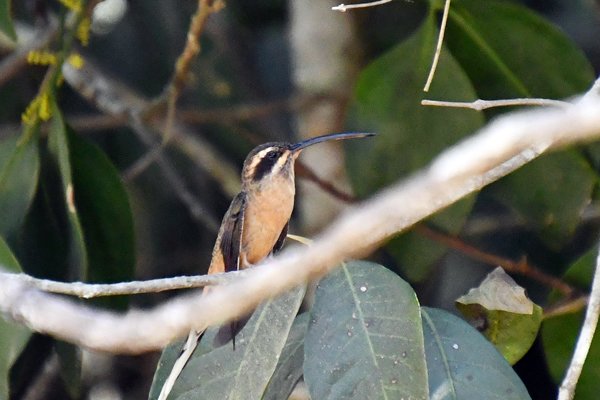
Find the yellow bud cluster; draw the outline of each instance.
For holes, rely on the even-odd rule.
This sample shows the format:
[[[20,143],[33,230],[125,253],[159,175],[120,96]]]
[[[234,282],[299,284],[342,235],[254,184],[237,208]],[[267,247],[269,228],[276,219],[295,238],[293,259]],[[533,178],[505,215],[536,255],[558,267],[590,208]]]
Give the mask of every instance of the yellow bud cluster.
[[[90,34],[91,21],[90,18],[86,17],[82,19],[77,28],[76,36],[77,38],[83,46],[88,46],[89,42]]]
[[[32,125],[39,119],[43,121],[46,121],[51,118],[50,101],[48,93],[41,93],[32,100],[24,112],[21,117],[24,124],[28,125]]]
[[[59,0],[60,3],[68,9],[76,13],[80,13],[82,10],[82,4],[81,0]]]
[[[76,53],[71,53],[67,59],[67,62],[72,66],[77,69],[81,69],[83,67],[84,63],[84,59],[80,54]]]
[[[56,64],[57,59],[56,54],[48,51],[37,51],[33,50],[35,51],[30,51],[27,55],[27,63],[35,65],[52,65]]]

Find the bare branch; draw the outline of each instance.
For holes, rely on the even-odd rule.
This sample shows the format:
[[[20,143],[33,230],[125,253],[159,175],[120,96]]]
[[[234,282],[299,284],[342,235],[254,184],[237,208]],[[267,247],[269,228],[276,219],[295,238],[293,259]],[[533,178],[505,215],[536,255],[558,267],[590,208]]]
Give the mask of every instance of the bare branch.
[[[165,141],[169,140],[175,116],[176,103],[179,96],[188,79],[188,73],[192,62],[199,53],[201,48],[199,39],[203,31],[209,16],[214,13],[222,9],[225,5],[223,0],[198,0],[198,7],[196,12],[193,16],[191,22],[187,35],[187,39],[185,47],[175,63],[175,71],[171,81],[167,87],[166,93],[167,97],[167,113],[165,123],[165,133],[164,137]]]
[[[443,12],[443,15],[439,31],[438,39],[431,67],[428,76],[426,83],[423,90],[424,92],[428,92],[436,71],[443,44],[443,41],[445,33],[451,0],[446,0]]]
[[[585,317],[571,362],[559,389],[558,400],[570,400],[574,398],[577,383],[579,379],[590,348],[598,322],[600,314],[600,250],[599,252],[596,264],[591,293],[590,293]]]
[[[45,292],[74,296],[87,299],[99,297],[148,293],[155,293],[172,290],[196,288],[226,283],[243,275],[243,271],[234,271],[233,273],[225,274],[217,274],[197,276],[184,276],[156,279],[144,281],[135,281],[107,284],[98,284],[79,282],[62,282],[36,278],[25,274],[11,274],[4,272],[0,272],[0,281],[4,275],[10,275],[9,279],[15,279]]]
[[[45,293],[9,275],[0,275],[0,311],[33,329],[94,350],[128,353],[136,353],[161,348],[175,338],[186,335],[191,329],[200,330],[210,325],[221,324],[254,308],[261,302],[300,284],[322,277],[346,259],[364,256],[390,237],[458,200],[522,166],[547,150],[600,138],[600,98],[596,95],[575,101],[574,107],[537,109],[506,114],[492,122],[476,134],[444,152],[434,160],[429,167],[406,180],[394,184],[367,201],[349,210],[319,235],[309,247],[290,246],[279,255],[248,271],[247,275],[206,295],[188,295],[167,302],[149,311],[131,311],[123,315],[93,309],[55,295]],[[597,295],[597,288],[599,279],[595,279],[593,294]]]
[[[350,9],[366,8],[373,7],[385,4],[390,2],[393,0],[376,0],[378,1],[374,1],[366,3],[350,4],[351,5],[342,4],[332,7],[332,10],[335,11],[345,12]]]
[[[45,26],[43,30],[36,32],[32,40],[21,46],[16,48],[11,55],[4,58],[0,64],[0,87],[10,80],[15,75],[23,71],[27,64],[27,56],[30,51],[40,49],[46,47],[58,35],[59,25],[55,18],[50,18],[47,26]]]
[[[526,258],[516,261],[500,256],[486,252],[465,242],[459,238],[439,231],[431,228],[424,224],[420,224],[414,228],[419,233],[428,238],[460,252],[473,259],[484,262],[495,268],[495,267],[500,266],[508,272],[520,274],[528,277],[550,288],[556,289],[565,296],[570,296],[575,292],[575,288],[560,279],[546,273],[542,270],[528,263]]]
[[[512,106],[541,106],[566,107],[570,107],[571,103],[565,101],[539,98],[517,98],[513,99],[487,100],[478,99],[472,102],[464,102],[442,101],[423,99],[420,105],[429,106],[449,107],[458,108],[467,108],[479,111],[490,108]]]

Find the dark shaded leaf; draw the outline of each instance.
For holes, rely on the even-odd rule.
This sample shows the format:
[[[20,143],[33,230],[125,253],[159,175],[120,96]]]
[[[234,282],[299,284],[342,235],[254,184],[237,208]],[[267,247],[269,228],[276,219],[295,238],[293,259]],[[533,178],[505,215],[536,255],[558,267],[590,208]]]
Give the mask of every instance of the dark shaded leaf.
[[[7,321],[0,316],[0,354],[0,398],[7,399],[9,392],[9,371],[15,361],[25,346],[32,333],[26,327]],[[21,272],[21,267],[4,240],[0,236],[0,268],[16,273]]]
[[[574,151],[566,151],[545,156],[530,163],[525,167],[507,176],[487,189],[501,202],[512,207],[518,212],[519,216],[529,223],[540,235],[544,242],[552,248],[558,250],[573,234],[580,221],[582,211],[591,200],[593,189],[596,183],[596,176],[594,172],[581,156]]]
[[[309,313],[303,313],[296,318],[290,330],[288,337],[273,375],[268,385],[262,398],[264,400],[286,400],[292,392],[295,386],[302,376],[303,372],[304,352],[304,340],[308,325],[309,317]]]
[[[522,97],[564,98],[584,91],[592,84],[594,77],[593,69],[581,50],[557,28],[528,9],[512,2],[491,0],[483,2],[479,0],[458,0],[452,2],[445,39],[446,44],[454,56],[466,72],[480,97],[490,99]]]
[[[587,90],[593,82],[594,76],[593,69],[581,50],[558,29],[526,8],[507,1],[458,0],[452,3],[445,43],[473,83],[480,98],[492,99],[518,97],[566,98]],[[547,245],[558,250],[572,234],[579,221],[581,210],[590,200],[595,177],[593,172],[578,153],[572,151],[545,156],[533,162],[490,187],[492,193],[498,200],[512,208],[538,232]]]
[[[372,140],[347,143],[348,154],[347,161],[348,172],[358,195],[365,196],[426,165],[436,154],[483,125],[483,114],[475,111],[421,106],[420,101],[424,98],[441,98],[455,100],[470,100],[476,97],[474,89],[459,65],[447,50],[442,53],[436,77],[429,93],[425,94],[422,90],[431,62],[438,30],[436,21],[431,14],[414,35],[379,58],[362,72],[358,80],[355,92],[355,101],[350,112],[351,119],[350,124],[353,129],[377,132],[378,136]],[[427,275],[432,264],[447,251],[444,247],[415,234],[409,234],[395,238],[387,248],[399,262],[404,272],[411,279],[420,280]],[[433,223],[451,233],[459,232],[471,208],[473,198],[469,197],[432,218]],[[407,252],[406,248],[428,249],[424,252]]]
[[[485,399],[531,399],[525,387],[514,371],[498,351],[478,332],[468,324],[459,318],[447,312],[437,309],[422,307],[423,328],[429,380],[429,388],[432,399],[478,400]]]
[[[14,137],[6,138],[0,142],[0,233],[7,241],[12,242],[23,222],[32,201],[38,181],[39,169],[38,138],[36,133],[30,136]]]
[[[48,358],[52,355],[54,340],[48,336],[43,335],[36,333],[32,333],[25,347],[21,352],[11,368],[9,377],[10,385],[10,398],[20,399],[24,398],[34,379],[42,374]]]
[[[304,378],[313,399],[370,399],[397,398],[428,399],[427,378],[419,306],[414,292],[408,284],[392,272],[377,264],[353,260],[319,281],[304,346],[305,351]]]
[[[213,328],[205,333],[198,348],[182,372],[174,386],[168,399],[258,399],[262,396],[279,360],[291,327],[304,295],[304,288],[297,288],[274,300],[269,301],[256,310],[246,325],[236,337],[236,349],[229,343],[215,349],[209,348],[219,328]],[[150,393],[149,398],[156,399],[182,346],[169,346],[163,353]]]
[[[64,233],[67,242],[67,262],[69,266],[68,280],[86,281],[88,274],[88,263],[81,222],[75,205],[73,196],[74,190],[72,178],[72,170],[69,158],[70,151],[67,140],[67,128],[65,124],[61,113],[57,106],[53,102],[52,121],[48,137],[48,148],[49,154],[52,159],[52,166],[57,169],[60,182],[62,200],[68,223],[68,227]]]
[[[545,319],[542,324],[541,335],[545,356],[550,374],[556,383],[560,384],[572,357],[576,342],[583,322],[585,309],[571,314],[565,314],[555,317]],[[598,378],[600,374],[600,342],[598,338],[598,331],[596,331],[577,386],[575,396],[575,400],[595,400],[598,396]],[[564,280],[586,291],[590,287],[595,267],[598,250],[594,248],[588,252],[570,266],[564,276]],[[551,298],[557,296],[554,292]]]
[[[16,42],[16,35],[13,24],[12,20],[11,5],[11,0],[0,0],[0,33],[3,34],[11,40]]]
[[[95,282],[118,282],[132,279],[135,259],[133,219],[127,194],[122,184],[118,172],[103,152],[94,145],[68,129],[67,134],[74,191],[74,200],[83,230],[87,252],[89,267],[88,280]]]
[[[531,301],[526,295],[524,288],[520,287],[501,267],[497,267],[494,271],[489,274],[479,287],[472,289],[466,294],[457,299],[456,306],[471,323],[490,340],[511,365],[515,363],[522,358],[532,345],[538,333],[542,318],[542,308]]]

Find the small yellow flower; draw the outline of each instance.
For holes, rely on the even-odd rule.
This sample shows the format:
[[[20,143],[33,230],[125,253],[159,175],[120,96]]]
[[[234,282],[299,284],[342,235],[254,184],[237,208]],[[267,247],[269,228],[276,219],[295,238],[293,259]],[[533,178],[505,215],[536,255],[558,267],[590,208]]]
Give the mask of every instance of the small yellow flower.
[[[48,93],[44,93],[39,96],[40,98],[38,114],[40,118],[42,121],[46,121],[50,119],[51,115],[50,103]]]
[[[31,50],[27,55],[27,63],[34,65],[53,65],[57,63],[57,58],[55,54],[51,52],[47,51],[41,51]]]
[[[81,0],[59,0],[60,3],[68,9],[76,13],[80,13],[82,10],[82,4]]]
[[[76,36],[77,38],[83,46],[88,46],[89,42],[90,34],[91,21],[90,18],[86,17],[81,20],[81,21],[78,26]]]
[[[46,121],[51,118],[50,99],[48,93],[41,93],[32,100],[25,110],[21,116],[22,122],[26,125],[32,125],[39,120]]]
[[[82,56],[80,54],[76,53],[71,53],[68,58],[67,61],[70,65],[77,69],[81,69],[82,68],[84,64],[84,60]]]

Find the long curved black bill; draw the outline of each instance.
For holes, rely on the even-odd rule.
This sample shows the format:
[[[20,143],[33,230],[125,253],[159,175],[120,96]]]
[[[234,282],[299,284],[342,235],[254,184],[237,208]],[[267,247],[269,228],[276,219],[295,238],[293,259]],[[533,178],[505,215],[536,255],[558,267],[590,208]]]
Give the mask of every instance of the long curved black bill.
[[[345,133],[339,133],[324,135],[308,139],[292,145],[290,147],[290,151],[296,152],[301,150],[309,146],[319,143],[327,141],[338,140],[342,140],[368,137],[376,135],[373,133],[368,133],[350,132]]]

